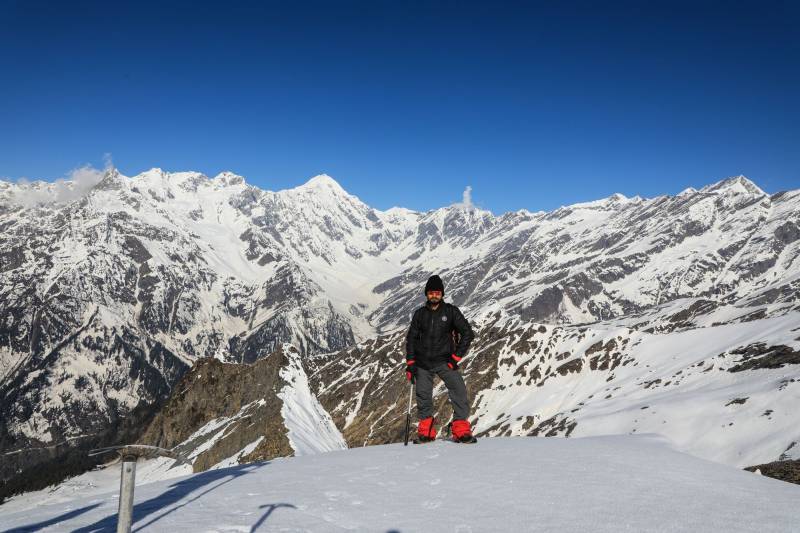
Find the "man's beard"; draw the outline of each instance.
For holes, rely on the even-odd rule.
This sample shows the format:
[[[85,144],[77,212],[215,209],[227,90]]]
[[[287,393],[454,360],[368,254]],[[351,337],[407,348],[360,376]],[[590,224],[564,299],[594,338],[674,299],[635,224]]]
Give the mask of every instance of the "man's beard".
[[[435,299],[428,298],[427,303],[432,306],[434,306],[440,304],[442,299],[440,298],[433,298]]]

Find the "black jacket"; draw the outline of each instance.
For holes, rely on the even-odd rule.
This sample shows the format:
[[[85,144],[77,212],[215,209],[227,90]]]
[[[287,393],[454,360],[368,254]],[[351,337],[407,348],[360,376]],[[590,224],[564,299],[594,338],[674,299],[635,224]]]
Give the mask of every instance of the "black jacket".
[[[442,301],[434,312],[427,304],[415,311],[406,339],[406,359],[414,359],[416,365],[429,370],[441,364],[448,362],[451,354],[461,357],[465,356],[474,337],[471,326],[457,307]],[[457,344],[455,332],[460,335]]]

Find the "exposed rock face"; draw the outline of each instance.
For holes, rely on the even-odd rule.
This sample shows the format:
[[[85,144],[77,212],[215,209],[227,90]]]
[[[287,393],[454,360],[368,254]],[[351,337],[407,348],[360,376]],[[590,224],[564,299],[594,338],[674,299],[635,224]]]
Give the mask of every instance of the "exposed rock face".
[[[229,364],[210,358],[201,359],[175,386],[174,393],[139,439],[140,443],[170,448],[188,455],[214,440],[209,448],[194,456],[194,471],[202,471],[235,454],[261,437],[258,447],[247,456],[247,460],[264,460],[293,454],[287,435],[287,431],[280,413],[283,403],[278,394],[286,384],[280,376],[280,369],[288,363],[284,351],[280,349],[250,365]],[[226,421],[215,430],[196,435],[197,431],[215,420]]]
[[[739,372],[747,370],[762,369],[775,369],[784,367],[786,365],[800,365],[800,351],[792,349],[791,347],[783,345],[775,346],[768,346],[764,343],[757,343],[729,352],[734,355],[740,355],[741,359],[732,367],[727,370],[730,372]]]
[[[189,459],[196,473],[210,468],[298,454],[315,453],[345,448],[345,441],[331,419],[310,391],[301,353],[293,346],[285,344],[273,352],[251,364],[226,363],[210,358],[201,359],[175,386],[171,397],[147,427],[139,439],[141,443],[173,449]]]
[[[788,460],[786,461],[777,461],[769,463],[747,467],[746,470],[753,472],[757,470],[763,475],[791,483],[800,484],[800,460]]]

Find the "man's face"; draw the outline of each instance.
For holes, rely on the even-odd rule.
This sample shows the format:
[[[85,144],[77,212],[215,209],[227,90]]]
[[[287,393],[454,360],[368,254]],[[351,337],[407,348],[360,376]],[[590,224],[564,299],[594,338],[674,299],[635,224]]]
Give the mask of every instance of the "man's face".
[[[441,302],[442,296],[442,291],[428,291],[426,294],[428,302],[433,305],[435,305]]]

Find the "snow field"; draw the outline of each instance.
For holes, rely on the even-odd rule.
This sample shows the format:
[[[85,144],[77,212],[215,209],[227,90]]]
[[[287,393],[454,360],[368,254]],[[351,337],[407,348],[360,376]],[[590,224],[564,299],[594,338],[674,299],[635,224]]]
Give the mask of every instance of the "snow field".
[[[296,531],[609,531],[675,531],[780,532],[793,530],[800,519],[800,487],[689,456],[673,450],[664,439],[651,435],[560,439],[519,437],[483,439],[473,446],[439,441],[426,445],[382,445],[238,466],[137,486],[134,531],[207,532]],[[0,508],[0,520],[8,531],[103,531],[115,527],[116,487],[110,486],[108,492],[27,510],[6,511],[9,507]]]

